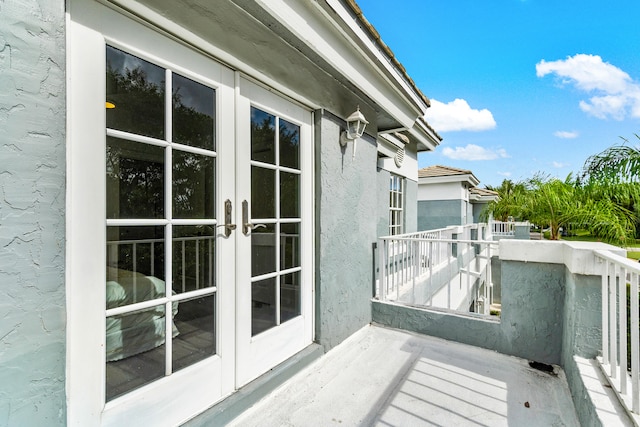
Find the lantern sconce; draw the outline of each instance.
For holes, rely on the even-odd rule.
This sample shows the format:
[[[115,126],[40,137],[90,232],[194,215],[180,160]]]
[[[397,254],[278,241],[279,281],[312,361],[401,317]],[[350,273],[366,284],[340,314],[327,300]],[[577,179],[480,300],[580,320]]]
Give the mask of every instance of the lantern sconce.
[[[356,148],[357,139],[363,135],[365,127],[369,123],[361,112],[358,105],[356,112],[353,113],[346,119],[347,123],[347,129],[341,133],[340,138],[340,145],[344,148],[349,140],[353,141],[353,151],[352,158],[355,158]]]

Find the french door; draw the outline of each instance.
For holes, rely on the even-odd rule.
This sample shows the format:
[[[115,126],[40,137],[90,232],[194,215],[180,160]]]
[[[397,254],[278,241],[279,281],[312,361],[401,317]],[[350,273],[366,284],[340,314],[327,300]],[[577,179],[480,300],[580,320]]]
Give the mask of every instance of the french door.
[[[70,420],[82,425],[94,424],[97,415],[101,424],[144,423],[179,423],[200,412],[310,344],[313,338],[312,251],[312,116],[308,110],[264,88],[238,73],[97,3],[74,2],[70,30],[69,151],[69,294],[75,296],[70,307],[69,364]],[[83,23],[73,22],[73,12],[80,10]]]
[[[237,156],[237,204],[243,229],[236,233],[237,243],[237,358],[236,385],[243,385],[300,350],[312,341],[311,234],[312,202],[311,167],[311,116],[309,112],[245,79],[241,79],[238,101]]]

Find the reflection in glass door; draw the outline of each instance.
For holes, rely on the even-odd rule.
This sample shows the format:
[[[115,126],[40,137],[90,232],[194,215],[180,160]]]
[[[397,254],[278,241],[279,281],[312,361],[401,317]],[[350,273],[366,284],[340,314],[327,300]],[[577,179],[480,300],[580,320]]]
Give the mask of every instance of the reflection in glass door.
[[[300,315],[300,223],[300,126],[257,108],[251,107],[251,208],[250,212],[251,246],[251,335],[256,335]]]
[[[106,155],[107,206],[106,357],[106,397],[108,401],[216,354],[216,189],[215,89],[114,47],[107,46]]]
[[[313,202],[311,172],[312,167],[311,112],[241,77],[236,109],[237,118],[236,201],[242,208],[242,233],[237,233],[236,296],[236,387],[242,386],[298,352],[312,342],[312,212]]]

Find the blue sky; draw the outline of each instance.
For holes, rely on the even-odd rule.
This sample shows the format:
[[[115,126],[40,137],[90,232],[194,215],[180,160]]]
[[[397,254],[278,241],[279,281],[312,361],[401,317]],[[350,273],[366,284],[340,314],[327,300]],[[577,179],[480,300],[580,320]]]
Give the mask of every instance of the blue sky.
[[[625,137],[634,145],[639,144],[634,134],[640,134],[640,26],[637,22],[640,12],[640,3],[636,0],[603,1],[587,0],[398,0],[394,2],[379,0],[356,0],[365,16],[374,26],[419,87],[433,103],[425,118],[444,139],[435,152],[419,154],[419,168],[439,164],[472,170],[484,185],[499,185],[503,179],[524,180],[539,172],[564,179],[571,172],[579,172],[588,157],[622,141],[619,137]]]

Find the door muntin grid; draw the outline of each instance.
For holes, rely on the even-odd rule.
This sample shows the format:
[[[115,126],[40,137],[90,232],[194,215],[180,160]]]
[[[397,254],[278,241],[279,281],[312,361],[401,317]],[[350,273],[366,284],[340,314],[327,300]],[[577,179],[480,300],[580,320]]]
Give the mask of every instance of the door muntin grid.
[[[106,401],[110,400],[216,354],[216,189],[216,92],[214,88],[135,55],[111,46],[106,47],[107,199],[106,366]]]

